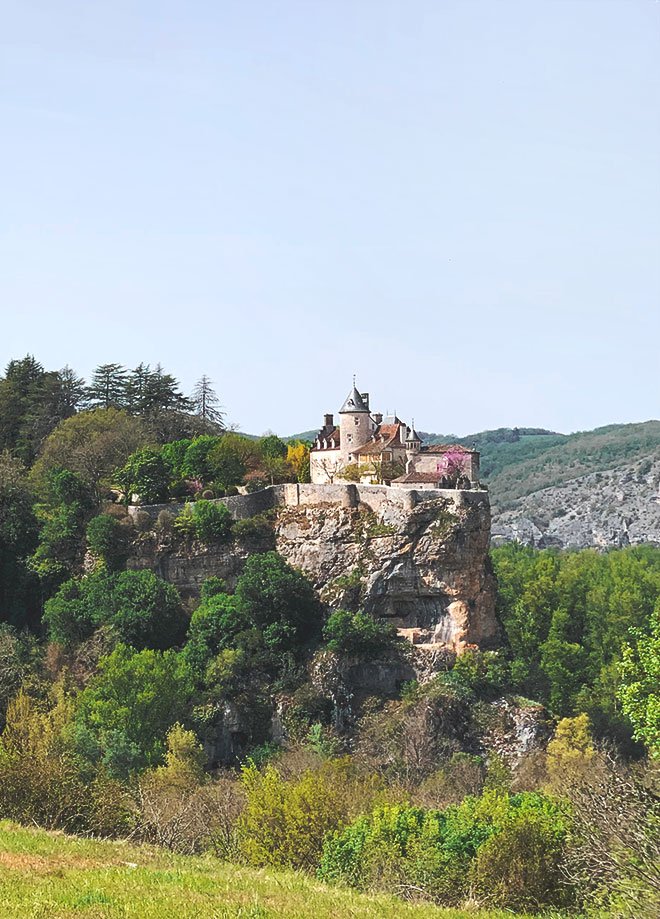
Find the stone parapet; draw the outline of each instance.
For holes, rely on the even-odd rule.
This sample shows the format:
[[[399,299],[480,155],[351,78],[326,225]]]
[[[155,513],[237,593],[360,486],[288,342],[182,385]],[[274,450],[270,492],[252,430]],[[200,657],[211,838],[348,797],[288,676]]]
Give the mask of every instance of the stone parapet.
[[[327,485],[288,483],[281,485],[274,485],[250,494],[211,499],[213,503],[226,505],[235,520],[252,517],[275,507],[320,506],[330,504],[342,507],[357,507],[362,504],[378,514],[386,505],[411,510],[419,504],[440,498],[449,499],[457,506],[481,503],[487,493],[483,490],[437,489],[420,490],[409,488],[347,483]],[[165,504],[129,506],[128,513],[134,518],[140,513],[146,513],[154,522],[162,510],[177,516],[185,509],[185,503],[168,503]]]

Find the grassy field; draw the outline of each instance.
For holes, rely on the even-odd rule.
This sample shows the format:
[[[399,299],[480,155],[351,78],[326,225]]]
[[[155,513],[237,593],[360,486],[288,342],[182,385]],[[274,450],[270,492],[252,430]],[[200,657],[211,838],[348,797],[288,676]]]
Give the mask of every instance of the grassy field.
[[[0,822],[0,918],[5,919],[76,917],[150,919],[269,919],[273,917],[328,919],[340,917],[371,917],[381,919],[503,919],[512,915],[490,911],[441,909],[426,905],[410,905],[389,896],[369,896],[327,886],[296,873],[241,868],[204,857],[178,857],[150,847],[76,838]]]

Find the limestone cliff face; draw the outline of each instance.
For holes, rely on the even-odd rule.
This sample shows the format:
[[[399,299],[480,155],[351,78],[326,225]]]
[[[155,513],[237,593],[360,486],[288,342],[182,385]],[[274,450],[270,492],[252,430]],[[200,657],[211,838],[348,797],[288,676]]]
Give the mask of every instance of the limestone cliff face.
[[[490,526],[489,504],[486,492],[443,492],[408,509],[399,503],[382,502],[375,511],[362,504],[352,508],[333,505],[287,507],[280,509],[276,530],[276,547],[289,563],[305,572],[330,608],[361,608],[375,616],[388,618],[399,628],[428,630],[427,643],[441,643],[458,649],[466,643],[489,647],[498,643],[499,630],[495,614],[495,585],[487,560]]]
[[[287,492],[281,491],[275,504],[273,537],[245,545],[207,545],[183,540],[172,534],[159,537],[152,531],[137,537],[128,568],[149,568],[178,587],[185,597],[197,597],[203,580],[211,576],[223,577],[232,589],[250,553],[274,548],[292,565],[302,570],[310,579],[328,608],[363,609],[374,616],[387,618],[399,628],[414,630],[417,643],[460,651],[467,643],[489,648],[499,643],[499,629],[495,614],[495,583],[488,564],[490,509],[486,491],[436,490],[422,494],[382,488],[346,490],[350,500],[338,500],[331,488],[308,486]]]

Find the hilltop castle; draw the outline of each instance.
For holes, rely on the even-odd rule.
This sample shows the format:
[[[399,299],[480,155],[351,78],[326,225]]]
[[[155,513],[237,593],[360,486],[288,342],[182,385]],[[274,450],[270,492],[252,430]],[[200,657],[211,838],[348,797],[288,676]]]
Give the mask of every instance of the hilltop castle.
[[[333,414],[327,414],[310,453],[310,474],[312,484],[332,484],[336,482],[357,481],[366,484],[385,484],[419,489],[440,488],[472,488],[479,482],[479,453],[458,444],[424,444],[412,425],[408,426],[395,415],[389,416],[370,412],[369,393],[359,393],[354,380],[352,389],[339,411],[339,423],[335,426]]]

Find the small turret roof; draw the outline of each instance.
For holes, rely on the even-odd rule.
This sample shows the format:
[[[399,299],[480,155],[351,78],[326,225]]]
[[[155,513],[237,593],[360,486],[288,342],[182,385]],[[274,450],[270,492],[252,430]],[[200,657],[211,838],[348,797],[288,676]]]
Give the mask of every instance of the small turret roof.
[[[339,411],[340,414],[345,413],[358,413],[360,412],[369,413],[369,410],[362,397],[354,385],[353,386],[352,390],[347,397]]]
[[[422,441],[420,437],[417,433],[413,426],[411,425],[409,433],[406,439],[409,442],[417,442],[421,444]],[[414,421],[413,424],[414,426]]]

